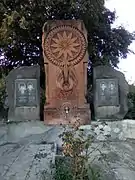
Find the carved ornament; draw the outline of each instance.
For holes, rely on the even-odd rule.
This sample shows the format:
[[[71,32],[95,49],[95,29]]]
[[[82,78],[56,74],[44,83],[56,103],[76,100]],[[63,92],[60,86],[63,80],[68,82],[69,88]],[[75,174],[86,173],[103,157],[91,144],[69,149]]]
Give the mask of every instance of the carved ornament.
[[[64,67],[66,62],[67,67],[68,66],[73,66],[79,63],[83,58],[85,54],[86,50],[86,40],[82,32],[78,29],[74,27],[67,25],[62,25],[54,28],[49,32],[44,40],[44,52],[49,61],[50,61],[55,65],[60,67]]]

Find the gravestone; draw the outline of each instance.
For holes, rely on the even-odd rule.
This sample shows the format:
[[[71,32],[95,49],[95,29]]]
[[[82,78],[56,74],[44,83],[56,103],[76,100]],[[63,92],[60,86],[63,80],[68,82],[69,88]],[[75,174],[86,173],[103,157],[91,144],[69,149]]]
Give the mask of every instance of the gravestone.
[[[49,21],[44,25],[43,30],[42,44],[44,61],[45,66],[46,88],[46,103],[44,107],[44,120],[46,124],[66,124],[73,123],[78,116],[80,118],[79,122],[82,124],[90,123],[90,111],[89,106],[86,102],[85,96],[87,91],[87,65],[88,61],[87,42],[87,32],[83,22],[79,20],[57,20],[55,21]]]
[[[7,90],[8,96],[8,102],[9,108],[8,117],[8,121],[16,121],[35,120],[39,120],[40,118],[40,70],[39,66],[32,66],[28,67],[26,66],[22,66],[24,67],[17,68],[12,70],[8,75],[6,79]]]
[[[127,101],[128,88],[128,84],[125,79],[124,74],[116,70],[110,66],[98,66],[94,68],[93,75],[93,79],[94,85],[93,83],[94,99],[94,107],[95,115],[96,119],[112,120],[123,119],[128,110]]]

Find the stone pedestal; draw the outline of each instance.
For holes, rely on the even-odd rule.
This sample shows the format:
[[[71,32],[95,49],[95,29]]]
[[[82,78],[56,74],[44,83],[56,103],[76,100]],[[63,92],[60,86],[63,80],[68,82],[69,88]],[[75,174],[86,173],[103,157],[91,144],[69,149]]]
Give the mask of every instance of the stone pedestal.
[[[84,25],[82,21],[70,20],[57,21],[49,21],[44,25],[43,30],[43,35],[42,42],[44,61],[45,65],[46,81],[46,104],[44,108],[44,122],[47,124],[66,124],[73,123],[76,118],[80,119],[80,124],[86,124],[90,123],[90,111],[89,106],[86,102],[85,96],[87,88],[87,63],[88,59],[87,46],[87,33]]]
[[[77,121],[79,121],[80,125],[86,124],[90,124],[90,119],[91,115],[90,111],[89,106],[86,105],[85,107],[79,107],[81,108],[73,107],[70,109],[68,114],[67,115],[65,111],[61,106],[59,109],[54,107],[55,108],[47,108],[46,105],[44,111],[45,119],[45,123],[48,124],[52,125],[53,124],[59,124],[59,125],[63,124],[67,125],[68,124],[73,124]]]

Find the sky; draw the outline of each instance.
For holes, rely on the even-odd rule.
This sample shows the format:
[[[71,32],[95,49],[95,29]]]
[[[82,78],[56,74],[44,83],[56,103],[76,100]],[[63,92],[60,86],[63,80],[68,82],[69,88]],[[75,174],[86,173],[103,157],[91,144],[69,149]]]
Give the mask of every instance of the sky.
[[[107,8],[111,10],[115,10],[117,18],[114,24],[115,28],[116,27],[121,25],[125,27],[125,29],[126,29],[131,32],[135,31],[135,18],[134,20],[135,14],[135,0],[106,0],[106,4],[105,4]],[[128,59],[121,59],[119,65],[119,70],[124,73],[127,80],[130,84],[134,83],[135,85],[135,55],[131,54],[129,54],[127,58]],[[133,42],[129,48],[135,52],[135,42]]]

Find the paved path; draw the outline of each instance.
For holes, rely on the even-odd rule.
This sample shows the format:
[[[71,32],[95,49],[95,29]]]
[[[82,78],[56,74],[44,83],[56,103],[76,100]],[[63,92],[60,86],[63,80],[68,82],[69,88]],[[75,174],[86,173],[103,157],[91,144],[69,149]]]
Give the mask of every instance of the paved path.
[[[27,126],[27,125],[20,127],[20,125],[15,128],[11,128],[13,133],[13,135],[10,131],[10,138],[7,134],[7,126],[2,125],[4,126],[0,126],[0,180],[52,180],[51,171],[50,165],[54,164],[56,151],[56,144],[61,145],[61,141],[58,137],[62,132],[64,130],[60,127],[55,127],[57,126],[51,127],[41,126],[39,130],[35,124],[33,131],[31,125]],[[106,146],[102,147],[99,146],[100,152],[105,153],[110,164],[103,164],[103,161],[96,162],[99,166],[104,172],[104,180],[135,180],[135,138],[131,139],[131,138],[124,141],[118,141],[106,142]],[[97,158],[99,155],[99,151],[93,151]],[[102,144],[102,142],[95,142],[94,145],[95,146]],[[93,154],[91,157],[95,157]],[[33,134],[36,132],[37,134]],[[24,133],[22,137],[22,133]]]
[[[55,149],[53,144],[26,144],[28,145],[20,144],[6,144],[0,147],[0,180],[39,180],[44,178],[42,178],[44,171],[46,175],[48,173],[50,173],[50,165],[53,164],[54,164],[54,156],[55,152],[54,149]]]
[[[51,175],[50,166],[55,163],[54,162],[55,160],[56,148],[54,143],[47,143],[43,141],[45,134],[34,135],[24,138],[23,138],[18,142],[13,142],[15,143],[10,142],[6,142],[4,138],[6,134],[6,127],[2,126],[1,125],[0,136],[0,180],[51,180],[50,173]]]

